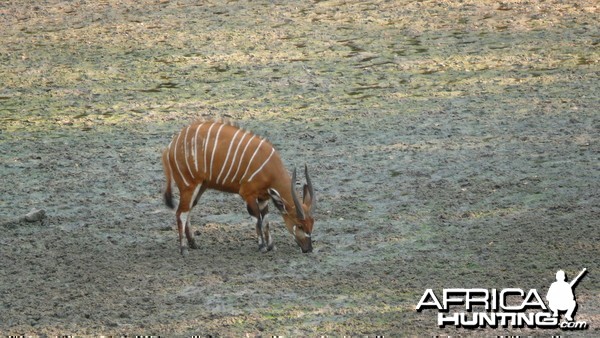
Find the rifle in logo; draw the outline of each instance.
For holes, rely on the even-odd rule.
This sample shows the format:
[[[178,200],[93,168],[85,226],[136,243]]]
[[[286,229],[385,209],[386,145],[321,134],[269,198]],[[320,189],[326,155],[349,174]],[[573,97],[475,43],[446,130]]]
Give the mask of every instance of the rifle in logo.
[[[416,311],[420,312],[425,309],[438,309],[437,324],[442,328],[450,325],[460,328],[494,328],[503,327],[524,328],[522,327],[570,330],[583,330],[589,328],[588,323],[584,321],[574,321],[573,317],[577,307],[574,289],[588,271],[584,268],[577,277],[567,282],[565,273],[562,269],[556,272],[556,282],[552,283],[546,295],[547,305],[543,301],[536,289],[525,290],[518,288],[491,289],[475,288],[443,288],[441,294],[441,302],[432,289],[426,289],[416,307]],[[559,312],[566,312],[564,321],[560,321]]]

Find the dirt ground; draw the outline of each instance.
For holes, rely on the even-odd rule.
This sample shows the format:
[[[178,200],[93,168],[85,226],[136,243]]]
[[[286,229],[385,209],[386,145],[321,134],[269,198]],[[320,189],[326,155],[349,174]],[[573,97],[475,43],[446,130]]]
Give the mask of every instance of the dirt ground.
[[[342,335],[496,335],[503,334],[599,336],[600,332],[600,33],[598,3],[592,0],[438,1],[191,1],[185,0],[21,1],[0,1],[0,335],[135,335],[293,336]],[[313,254],[302,254],[275,211],[271,216],[277,250],[264,254],[257,250],[254,226],[239,196],[207,191],[191,215],[201,248],[182,258],[178,251],[174,213],[162,204],[161,190],[164,183],[159,153],[174,133],[197,117],[230,119],[274,142],[289,170],[308,164],[318,199]],[[491,329],[438,328],[436,310],[414,311],[426,288],[441,294],[442,288],[537,289],[543,297],[561,268],[570,280],[584,267],[589,271],[576,288],[578,321],[586,321],[589,328],[583,331],[505,328]],[[23,217],[33,209],[44,209],[44,219],[29,221]]]

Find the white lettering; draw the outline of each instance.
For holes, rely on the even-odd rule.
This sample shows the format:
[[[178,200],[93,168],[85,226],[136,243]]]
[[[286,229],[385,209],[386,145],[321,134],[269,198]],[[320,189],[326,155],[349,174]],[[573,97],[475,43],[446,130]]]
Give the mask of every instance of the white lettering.
[[[507,328],[560,328],[564,330],[578,330],[588,328],[587,323],[568,321],[559,324],[559,317],[549,312],[536,289],[531,289],[526,292],[518,288],[508,288],[500,290],[478,288],[468,289],[455,288],[451,289],[443,289],[443,298],[440,302],[432,289],[426,289],[416,307],[416,311],[431,308],[439,310],[437,323],[439,327],[451,326],[467,328],[496,328],[500,327]],[[467,311],[450,313],[451,308],[459,305]],[[485,312],[473,312],[478,308],[485,308]],[[532,312],[531,309],[538,309]]]
[[[466,289],[465,305],[467,311],[471,311],[474,304],[480,304],[485,306],[486,310],[488,310],[490,305],[489,298],[489,291],[486,289]],[[484,295],[482,298],[476,298],[473,296],[478,294]]]
[[[524,291],[522,289],[512,288],[505,288],[507,289],[502,289],[500,292],[500,308],[504,310],[505,311],[518,311],[523,309],[522,303],[518,306],[508,306],[506,303],[508,294],[518,294],[522,299],[524,295]]]
[[[438,325],[439,327],[443,327],[447,324],[453,325],[459,327],[460,323],[459,313],[453,313],[452,315],[448,315],[444,313],[438,313]]]
[[[540,308],[544,310],[548,310],[545,304],[535,289],[530,289],[522,304],[522,308],[525,309],[529,307],[538,308]]]
[[[566,330],[581,330],[589,328],[587,322],[583,321],[578,321],[580,322],[563,322],[559,325],[561,329]]]
[[[444,309],[449,309],[448,305],[450,304],[454,304],[461,305],[465,302],[463,298],[450,298],[450,296],[454,294],[457,295],[463,295],[467,293],[468,289],[444,289],[443,292],[443,303]]]
[[[416,311],[421,311],[423,307],[427,308],[431,307],[435,307],[439,310],[444,310],[444,309],[441,305],[432,289],[426,289],[426,290],[422,296],[418,304],[417,303]],[[429,298],[431,298],[431,301],[427,302],[425,301]]]

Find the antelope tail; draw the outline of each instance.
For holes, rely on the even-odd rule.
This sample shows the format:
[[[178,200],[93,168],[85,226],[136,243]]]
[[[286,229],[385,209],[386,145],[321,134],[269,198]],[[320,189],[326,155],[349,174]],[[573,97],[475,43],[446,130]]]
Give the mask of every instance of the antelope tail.
[[[172,196],[172,175],[169,161],[168,160],[168,155],[169,147],[163,153],[162,157],[164,173],[166,178],[166,184],[163,196],[164,196],[164,201],[165,205],[171,209],[174,209],[175,207]]]

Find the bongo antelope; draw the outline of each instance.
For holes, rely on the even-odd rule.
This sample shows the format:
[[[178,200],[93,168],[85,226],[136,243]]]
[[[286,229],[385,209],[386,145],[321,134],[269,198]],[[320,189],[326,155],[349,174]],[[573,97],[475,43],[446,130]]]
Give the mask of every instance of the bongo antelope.
[[[265,252],[273,249],[273,240],[269,230],[269,223],[264,221],[268,211],[268,202],[270,198],[281,213],[286,226],[304,253],[312,251],[311,235],[314,221],[312,215],[315,203],[313,187],[305,164],[306,183],[303,189],[303,197],[301,202],[295,191],[296,173],[295,168],[291,177],[286,170],[278,153],[267,140],[227,122],[199,120],[186,127],[176,134],[161,155],[166,182],[164,193],[165,204],[173,210],[172,183],[173,179],[180,193],[180,200],[176,212],[176,219],[179,237],[180,251],[182,255],[187,254],[187,247],[184,243],[183,234],[185,233],[188,246],[193,249],[198,248],[190,226],[190,212],[207,189],[239,194],[246,203],[249,214],[256,218],[256,230],[258,238],[259,250]]]

